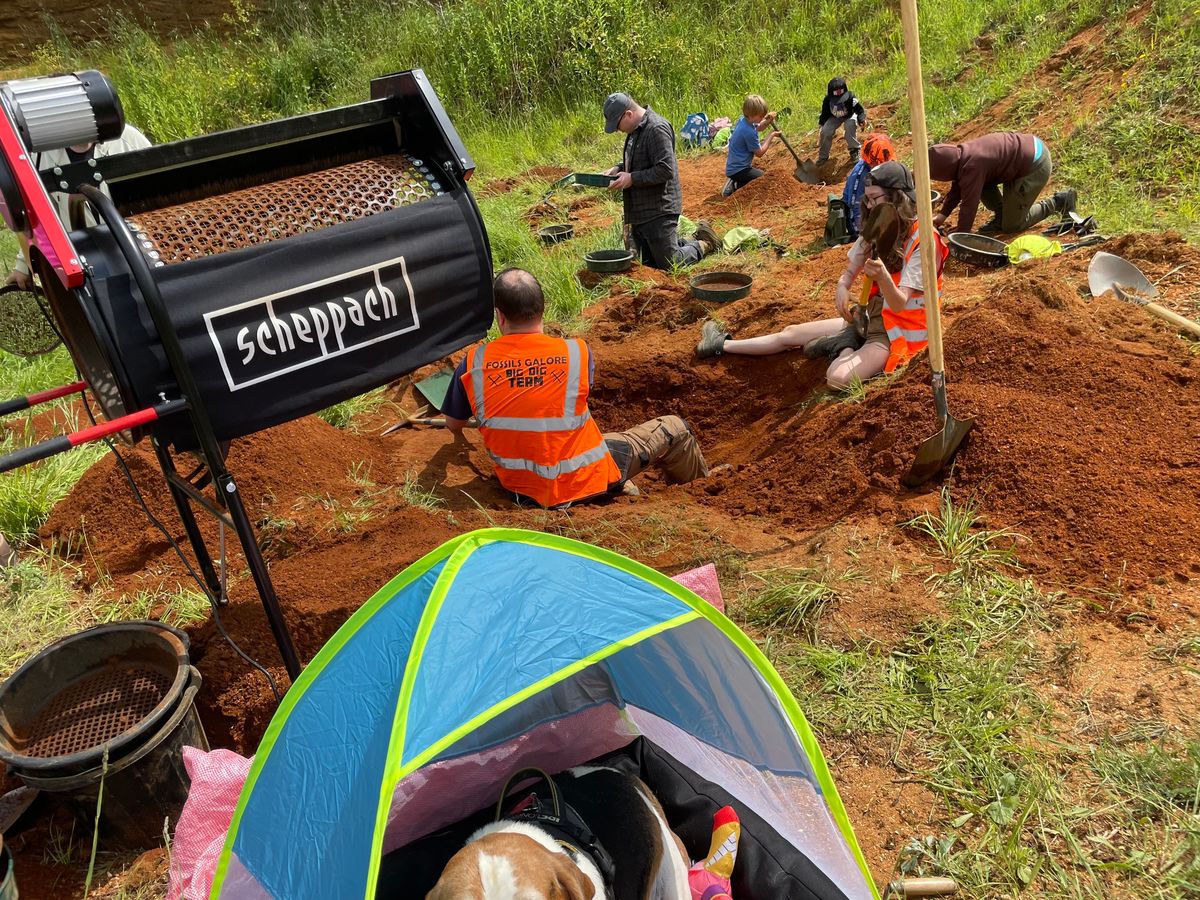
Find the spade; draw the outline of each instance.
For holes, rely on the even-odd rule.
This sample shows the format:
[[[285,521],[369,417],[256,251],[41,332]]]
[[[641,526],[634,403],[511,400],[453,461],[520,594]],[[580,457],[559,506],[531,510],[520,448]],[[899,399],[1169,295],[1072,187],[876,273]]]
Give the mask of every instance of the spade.
[[[942,333],[936,274],[936,243],[927,237],[934,235],[928,157],[923,151],[913,154],[918,204],[919,232],[922,237],[920,248],[925,285],[925,300],[932,387],[936,412],[942,429],[920,444],[910,471],[900,480],[907,487],[915,487],[929,480],[949,463],[974,424],[974,418],[959,420],[949,414],[946,397]],[[912,126],[912,146],[925,149],[927,141],[916,0],[901,0],[901,8]]]

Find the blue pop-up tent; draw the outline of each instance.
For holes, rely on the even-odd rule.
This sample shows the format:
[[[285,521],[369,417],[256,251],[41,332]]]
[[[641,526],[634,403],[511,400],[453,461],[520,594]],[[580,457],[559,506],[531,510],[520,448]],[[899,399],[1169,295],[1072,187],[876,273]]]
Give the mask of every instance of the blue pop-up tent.
[[[794,698],[754,643],[708,603],[654,570],[607,551],[553,535],[509,529],[487,529],[460,536],[416,562],[374,595],[328,642],[288,692],[262,740],[234,816],[211,892],[212,898],[322,898],[423,897],[443,864],[513,772],[531,765],[552,772],[599,759],[642,775],[658,795],[676,832],[697,857],[707,849],[712,813],[729,802],[743,820],[743,837],[734,879],[734,897],[865,898],[878,896],[815,738]]]

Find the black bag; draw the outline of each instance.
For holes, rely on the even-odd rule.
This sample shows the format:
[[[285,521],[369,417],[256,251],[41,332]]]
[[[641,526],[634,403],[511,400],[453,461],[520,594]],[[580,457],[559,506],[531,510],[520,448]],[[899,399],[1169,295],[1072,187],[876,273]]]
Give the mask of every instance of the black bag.
[[[827,246],[836,246],[852,242],[853,238],[850,232],[847,207],[841,198],[834,195],[827,195],[827,220],[824,233],[824,240]]]

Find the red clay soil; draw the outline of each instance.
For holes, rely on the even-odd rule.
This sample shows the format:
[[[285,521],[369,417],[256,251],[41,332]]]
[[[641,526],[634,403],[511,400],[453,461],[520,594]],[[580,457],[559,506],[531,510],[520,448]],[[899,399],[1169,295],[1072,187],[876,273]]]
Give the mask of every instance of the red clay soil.
[[[691,352],[705,308],[669,275],[635,267],[631,279],[647,283],[637,295],[620,286],[590,310],[598,376],[591,409],[604,428],[616,430],[666,412],[682,414],[695,427],[712,462],[730,462],[734,469],[687,487],[667,487],[650,473],[642,497],[555,514],[513,509],[498,490],[477,444],[463,451],[438,431],[409,429],[387,438],[343,432],[311,417],[236,441],[229,461],[259,527],[275,581],[304,659],[308,659],[358,606],[402,567],[461,531],[488,523],[561,528],[615,544],[664,569],[683,565],[696,541],[676,540],[673,553],[651,552],[653,529],[703,527],[726,534],[735,549],[757,552],[845,520],[903,521],[935,501],[939,482],[913,494],[898,485],[920,441],[935,431],[926,364],[919,362],[891,383],[872,388],[861,404],[820,401],[824,365],[795,354],[696,361]],[[1200,519],[1195,500],[1200,484],[1200,358],[1166,328],[1131,305],[1083,297],[1085,253],[974,277],[948,279],[947,352],[952,410],[978,419],[952,473],[957,498],[976,498],[991,527],[1009,527],[1030,538],[1022,553],[1045,583],[1126,594],[1117,620],[1134,611],[1158,620],[1172,615],[1136,590],[1164,580],[1181,587],[1200,576],[1200,560],[1193,537]],[[43,539],[74,547],[90,583],[106,572],[120,591],[178,579],[182,573],[167,542],[142,517],[112,460],[106,459],[89,472],[44,528]],[[807,259],[765,262],[750,298],[713,309],[737,334],[754,334],[825,314],[844,252],[835,249]],[[210,624],[193,630],[194,649],[206,681],[201,705],[214,742],[252,750],[272,710],[265,681],[234,655]],[[234,553],[232,602],[221,614],[228,632],[286,683],[261,609]],[[1200,253],[1176,239],[1141,235],[1112,241],[1105,247],[1136,260],[1153,279],[1180,265],[1200,272]],[[151,507],[183,540],[151,456],[140,447],[126,455]],[[407,506],[393,489],[407,474],[444,497],[446,507],[433,513]],[[338,519],[367,508],[362,522]],[[201,519],[215,545],[215,528]]]

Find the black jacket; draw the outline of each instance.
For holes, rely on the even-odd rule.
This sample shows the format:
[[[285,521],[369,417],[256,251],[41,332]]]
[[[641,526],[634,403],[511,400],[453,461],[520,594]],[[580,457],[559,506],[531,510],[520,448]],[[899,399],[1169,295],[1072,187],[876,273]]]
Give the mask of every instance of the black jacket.
[[[638,225],[668,215],[679,216],[682,212],[682,196],[675,153],[675,134],[672,124],[651,109],[647,109],[643,121],[633,133],[626,135],[621,170],[631,172],[632,186],[623,192],[624,220],[626,225]]]
[[[843,121],[851,116],[856,117],[861,125],[866,120],[866,111],[860,102],[848,88],[844,79],[839,77],[831,80],[827,87],[827,93],[823,102],[818,124],[822,125],[831,118],[837,118]],[[832,93],[838,87],[845,89],[845,93],[839,98],[835,98]]]

